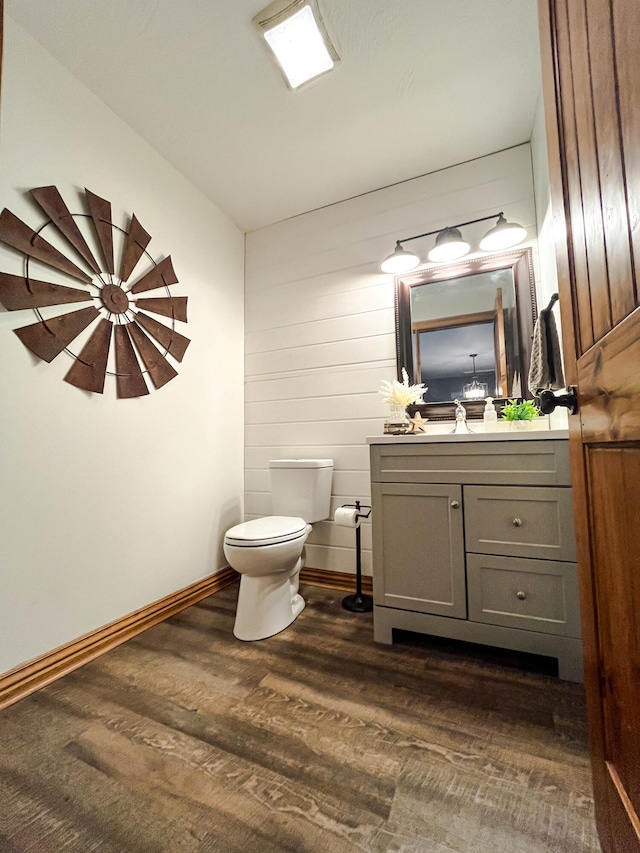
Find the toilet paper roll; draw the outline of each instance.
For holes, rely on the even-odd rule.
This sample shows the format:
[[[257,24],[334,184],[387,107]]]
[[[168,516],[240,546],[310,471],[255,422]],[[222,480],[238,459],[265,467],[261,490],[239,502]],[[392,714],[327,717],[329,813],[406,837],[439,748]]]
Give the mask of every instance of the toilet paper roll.
[[[334,520],[339,525],[352,528],[360,527],[361,519],[356,517],[358,512],[355,508],[347,507],[340,507],[335,511]]]

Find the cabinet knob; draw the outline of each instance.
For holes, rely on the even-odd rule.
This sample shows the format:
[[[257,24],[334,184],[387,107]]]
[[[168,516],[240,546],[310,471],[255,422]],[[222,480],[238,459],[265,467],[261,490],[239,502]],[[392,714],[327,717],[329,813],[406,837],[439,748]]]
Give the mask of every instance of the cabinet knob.
[[[526,593],[523,591],[519,591],[516,593],[516,597],[520,600],[525,600],[526,598]]]
[[[520,518],[516,517],[514,517],[512,522],[515,527],[519,527],[522,526],[522,521]]]
[[[455,500],[453,500],[450,505],[452,508],[457,509],[458,509],[460,505],[459,501]]]

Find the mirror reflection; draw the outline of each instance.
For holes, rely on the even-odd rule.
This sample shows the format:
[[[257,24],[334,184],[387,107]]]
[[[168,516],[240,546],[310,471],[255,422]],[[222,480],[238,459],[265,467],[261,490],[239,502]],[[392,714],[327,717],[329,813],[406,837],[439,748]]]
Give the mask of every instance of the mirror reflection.
[[[413,382],[423,382],[428,388],[424,398],[426,405],[450,403],[455,399],[478,402],[486,397],[505,398],[527,396],[522,374],[528,370],[532,330],[535,317],[535,302],[531,250],[525,249],[423,270],[396,277],[396,325],[398,372],[405,366]]]
[[[411,326],[417,377],[429,387],[424,402],[442,402],[458,398],[475,399],[520,395],[522,372],[517,344],[517,328],[515,288],[512,270],[506,269],[414,286],[410,294]]]

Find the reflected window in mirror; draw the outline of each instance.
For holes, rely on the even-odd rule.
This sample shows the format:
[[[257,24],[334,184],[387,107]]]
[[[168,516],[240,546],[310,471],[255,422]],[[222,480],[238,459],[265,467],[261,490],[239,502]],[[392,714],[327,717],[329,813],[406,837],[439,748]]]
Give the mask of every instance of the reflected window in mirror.
[[[532,332],[536,311],[531,249],[524,249],[460,262],[405,274],[396,278],[396,333],[398,374],[405,366],[412,382],[422,382],[429,387],[424,397],[429,416],[439,415],[441,407],[457,398],[472,402],[468,385],[486,386],[486,395],[501,399],[526,395],[524,376],[528,370]],[[482,410],[485,393],[478,393],[482,403],[474,403],[472,408]]]

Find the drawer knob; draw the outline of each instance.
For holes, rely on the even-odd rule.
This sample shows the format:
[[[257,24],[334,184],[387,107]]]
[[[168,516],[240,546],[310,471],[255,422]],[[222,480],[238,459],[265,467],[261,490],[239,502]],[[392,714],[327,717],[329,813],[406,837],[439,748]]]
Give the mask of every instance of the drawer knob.
[[[512,522],[515,527],[519,527],[522,526],[522,521],[520,518],[516,517],[515,519],[514,517]]]
[[[526,598],[526,593],[523,591],[519,591],[516,593],[516,597],[520,600],[525,600]]]
[[[459,501],[455,500],[452,500],[450,506],[454,509],[458,509],[460,505]]]

